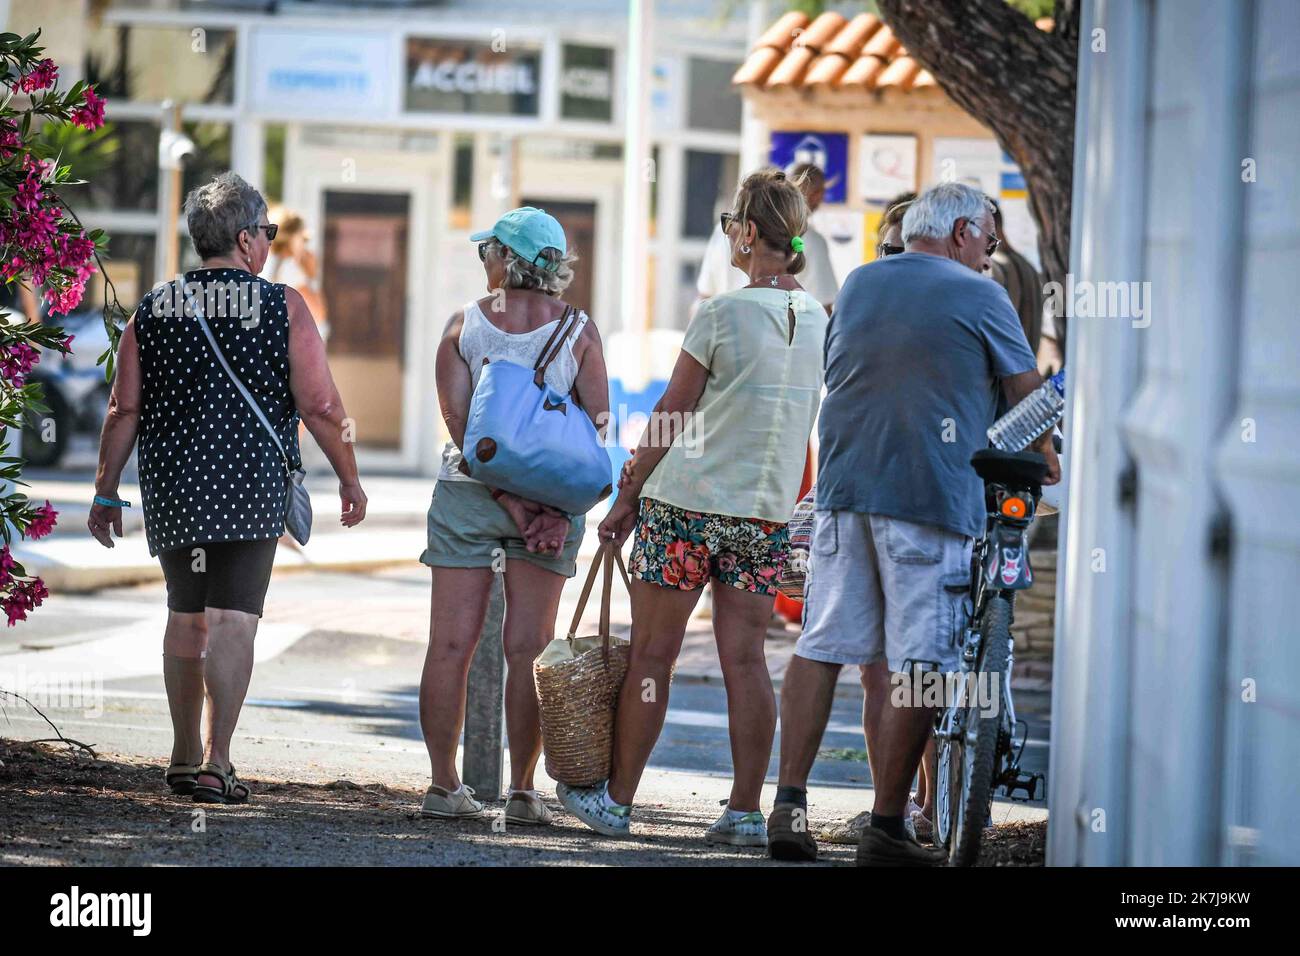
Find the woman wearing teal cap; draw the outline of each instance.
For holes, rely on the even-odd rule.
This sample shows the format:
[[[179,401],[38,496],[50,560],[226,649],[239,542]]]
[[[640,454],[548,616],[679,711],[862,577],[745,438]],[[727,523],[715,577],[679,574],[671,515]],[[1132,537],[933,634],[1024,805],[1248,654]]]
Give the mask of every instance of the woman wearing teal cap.
[[[581,515],[572,521],[555,510],[486,485],[469,477],[460,450],[473,391],[484,363],[507,360],[530,368],[560,327],[569,307],[560,297],[573,279],[573,262],[561,224],[542,210],[525,207],[506,213],[488,230],[472,235],[485,270],[489,294],[454,312],[444,331],[436,359],[436,385],[449,436],[428,515],[428,544],[420,560],[433,569],[430,638],[419,695],[421,724],[431,762],[431,782],[421,810],[425,815],[444,818],[478,816],[483,806],[459,779],[455,759],[464,721],[468,669],[486,614],[494,573],[504,571],[505,602],[504,647],[507,664],[505,707],[512,779],[505,814],[510,823],[546,824],[552,816],[533,787],[534,769],[541,752],[540,725],[532,665],[553,635],[563,583],[576,573],[576,557],[586,523]],[[609,406],[608,385],[600,336],[584,312],[578,311],[576,323],[570,322],[556,357],[545,368],[545,381],[559,394],[571,393],[603,436]]]
[[[666,716],[670,673],[704,584],[713,579],[712,617],[727,696],[734,779],[726,809],[705,835],[709,842],[758,847],[766,846],[766,824],[758,802],[770,758],[776,720],[774,692],[763,652],[776,594],[775,581],[789,554],[787,523],[798,496],[807,445],[820,400],[827,312],[796,280],[804,265],[803,238],[809,211],[801,191],[777,169],[747,176],[722,224],[731,247],[732,263],[750,276],[748,287],[706,299],[690,322],[673,375],[654,412],[669,427],[648,427],[621,478],[618,500],[600,526],[601,537],[622,543],[631,533],[635,541],[630,558],[632,617],[631,659],[617,710],[611,779],[593,788],[556,787],[563,805],[600,834],[628,835],[633,798]],[[671,423],[688,421],[693,441],[678,442]]]

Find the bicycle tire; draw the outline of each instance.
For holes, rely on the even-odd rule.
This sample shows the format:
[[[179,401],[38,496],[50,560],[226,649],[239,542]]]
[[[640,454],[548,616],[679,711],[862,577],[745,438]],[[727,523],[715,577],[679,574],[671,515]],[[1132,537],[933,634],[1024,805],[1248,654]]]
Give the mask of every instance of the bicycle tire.
[[[981,630],[982,644],[981,658],[976,669],[976,675],[987,674],[987,685],[998,695],[999,707],[996,713],[985,716],[977,706],[968,709],[966,733],[960,748],[962,759],[958,772],[961,780],[961,789],[958,796],[949,857],[950,866],[973,866],[978,856],[981,839],[991,806],[999,733],[1002,719],[1001,704],[1002,681],[1007,680],[1012,638],[1010,630],[1013,605],[1004,597],[996,594],[988,601]]]

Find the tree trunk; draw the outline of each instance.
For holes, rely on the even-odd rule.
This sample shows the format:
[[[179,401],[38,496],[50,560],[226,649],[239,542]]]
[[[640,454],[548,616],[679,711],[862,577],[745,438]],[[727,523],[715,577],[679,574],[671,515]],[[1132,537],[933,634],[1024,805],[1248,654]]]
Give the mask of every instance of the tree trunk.
[[[1001,0],[878,0],[880,15],[908,51],[928,71],[952,100],[993,131],[999,144],[1018,164],[1027,183],[1030,210],[1038,226],[1040,258],[1045,281],[1064,282],[1069,263],[1069,252],[1079,20],[1078,0],[1057,0],[1054,30],[1040,31],[1031,20]],[[1064,353],[1065,318],[1057,317],[1057,333]]]

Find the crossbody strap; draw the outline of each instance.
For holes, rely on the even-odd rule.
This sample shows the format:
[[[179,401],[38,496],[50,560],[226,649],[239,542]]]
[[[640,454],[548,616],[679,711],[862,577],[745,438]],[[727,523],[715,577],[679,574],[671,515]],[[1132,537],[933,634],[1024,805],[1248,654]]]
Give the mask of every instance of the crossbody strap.
[[[566,309],[560,320],[556,329],[548,339],[541,352],[534,366],[535,373],[534,382],[539,387],[543,386],[545,372],[551,363],[558,355],[571,329],[567,328],[577,322],[577,310],[570,305]]]
[[[287,474],[292,475],[294,470],[279,436],[257,402],[229,365],[206,320],[197,299],[190,295],[187,301],[205,336],[210,347],[227,376],[269,435],[283,458]]]

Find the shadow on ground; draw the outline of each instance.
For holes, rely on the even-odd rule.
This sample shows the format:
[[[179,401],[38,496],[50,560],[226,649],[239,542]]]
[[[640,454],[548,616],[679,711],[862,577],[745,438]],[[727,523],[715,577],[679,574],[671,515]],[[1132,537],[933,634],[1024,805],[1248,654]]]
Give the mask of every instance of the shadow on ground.
[[[419,792],[342,780],[319,784],[249,779],[254,801],[243,807],[202,806],[170,794],[162,784],[162,768],[125,757],[97,758],[45,744],[0,742],[0,862],[9,865],[368,865],[509,866],[525,865],[780,866],[758,852],[705,845],[701,834],[712,818],[696,809],[650,805],[637,808],[635,840],[611,840],[592,833],[556,807],[556,824],[545,828],[503,827],[500,803],[489,803],[486,818],[472,821],[429,821],[418,816]],[[989,835],[991,865],[1041,863],[1045,824],[998,827]],[[820,861],[829,865],[852,865],[854,846],[821,844]]]

